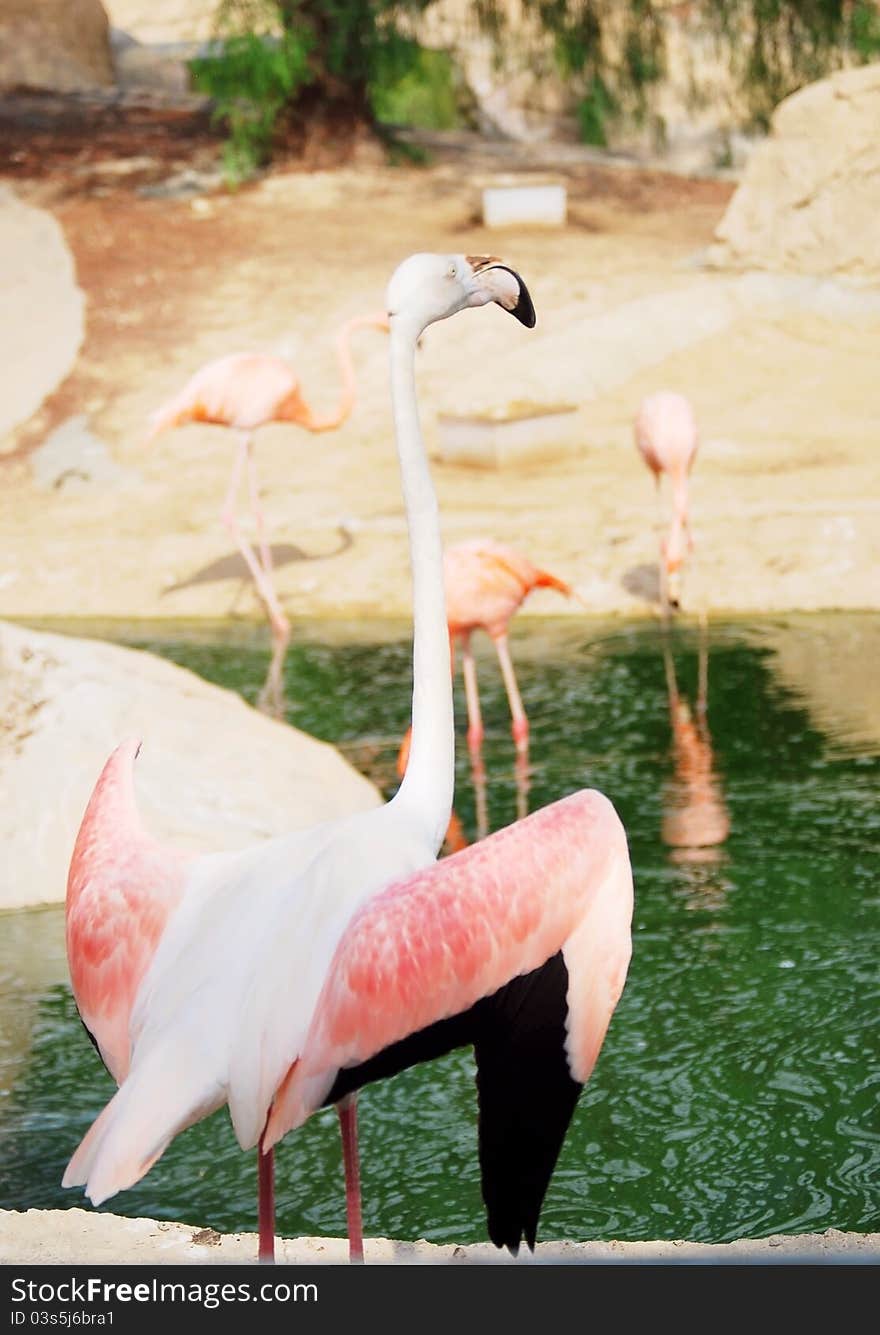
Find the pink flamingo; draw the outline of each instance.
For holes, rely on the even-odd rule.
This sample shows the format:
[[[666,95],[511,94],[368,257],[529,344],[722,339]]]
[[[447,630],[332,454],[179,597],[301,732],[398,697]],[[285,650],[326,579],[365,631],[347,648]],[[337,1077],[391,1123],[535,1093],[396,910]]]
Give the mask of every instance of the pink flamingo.
[[[512,547],[486,539],[473,539],[447,547],[444,553],[444,582],[451,663],[454,672],[455,647],[457,642],[461,645],[468,718],[467,741],[473,757],[479,752],[484,735],[475,664],[470,642],[474,629],[484,629],[495,645],[511,710],[513,738],[518,752],[523,753],[528,749],[529,726],[509,651],[508,628],[510,620],[533,590],[542,587],[554,588],[568,597],[578,597],[568,583],[535,565]],[[408,732],[398,754],[398,772],[403,775],[409,754],[409,736]]]
[[[468,307],[497,303],[531,328],[536,320],[523,280],[494,257],[416,255],[398,267],[389,286],[391,381],[396,438],[410,534],[414,600],[414,669],[412,751],[406,775],[393,799],[381,807],[270,840],[236,853],[192,858],[170,894],[177,907],[155,911],[164,924],[150,938],[158,941],[131,1001],[118,974],[108,981],[108,1005],[129,1037],[130,1063],[119,1088],[85,1136],[68,1165],[63,1185],[83,1185],[96,1205],[141,1178],[178,1132],[227,1103],[241,1148],[260,1147],[260,1183],[271,1182],[271,1149],[264,1136],[275,1094],[299,1059],[335,950],[358,907],[389,884],[434,863],[449,823],[454,775],[453,721],[438,509],[419,427],[414,368],[416,342],[426,326]],[[95,800],[81,847],[80,879],[95,882],[94,905],[84,933],[70,938],[89,969],[107,947],[105,923],[120,920],[123,939],[131,921],[135,938],[159,897],[151,862],[128,856],[140,833],[134,809],[114,803],[111,784]],[[336,1100],[342,1132],[351,1259],[363,1259],[354,1091]],[[260,1256],[274,1256],[274,1217],[270,1191],[260,1201]],[[120,917],[117,902],[129,900],[142,910]],[[134,747],[119,759],[131,769]],[[75,976],[83,961],[74,959],[70,970]]]
[[[262,1142],[266,1152],[320,1107],[349,1100],[365,1085],[469,1043],[476,1055],[481,1179],[491,1241],[516,1253],[523,1240],[534,1250],[540,1209],[581,1090],[592,1072],[625,982],[631,953],[632,877],[625,832],[610,802],[597,791],[584,790],[555,803],[451,857],[391,883],[360,906],[345,929],[330,962],[304,1038],[269,1102]],[[170,1130],[164,1120],[156,1127],[129,1105],[127,1135],[140,1131],[141,1149],[112,1145],[114,1100],[95,1124],[76,1156],[90,1152],[89,1192],[100,1200],[138,1179],[161,1153]],[[153,1099],[172,1097],[179,1073],[169,1069]],[[115,1147],[119,1158],[113,1177],[100,1159]],[[356,1140],[346,1148],[357,1183]],[[283,1012],[277,1011],[275,1028],[283,1029]],[[97,1147],[88,1144],[98,1131],[103,1133]]]
[[[343,386],[336,410],[326,415],[317,415],[303,397],[299,379],[289,364],[280,357],[259,353],[234,353],[213,361],[196,371],[180,391],[152,415],[149,441],[165,430],[192,422],[211,422],[235,430],[238,446],[221,518],[246,563],[267,611],[275,642],[286,645],[290,634],[289,622],[280,605],[273,579],[271,548],[267,540],[259,492],[253,448],[254,431],[271,422],[291,422],[314,434],[337,429],[349,418],[355,404],[356,386],[350,344],[351,334],[364,326],[388,331],[388,318],[384,311],[347,320],[336,334],[336,348]],[[236,512],[236,499],[244,471],[247,475],[250,511],[256,529],[259,557],[242,535]]]
[[[698,430],[691,404],[682,394],[664,390],[644,397],[635,420],[635,437],[637,446],[645,462],[654,475],[658,497],[661,473],[666,473],[670,480],[672,493],[672,515],[667,536],[661,542],[661,592],[664,609],[679,607],[681,571],[686,557],[693,547],[688,508],[688,478],[698,449]]]

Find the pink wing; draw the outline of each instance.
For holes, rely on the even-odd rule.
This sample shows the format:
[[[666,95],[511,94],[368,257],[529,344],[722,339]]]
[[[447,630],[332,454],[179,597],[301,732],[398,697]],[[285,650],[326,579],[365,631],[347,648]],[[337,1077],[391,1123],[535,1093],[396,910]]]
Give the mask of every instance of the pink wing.
[[[631,950],[632,880],[625,833],[611,803],[598,792],[584,791],[559,801],[445,860],[388,887],[357,913],[338,948],[301,1055],[277,1093],[264,1138],[266,1149],[308,1117],[324,1101],[340,1070],[363,1063],[406,1037],[467,1010],[518,976],[537,969],[562,950],[568,974],[566,1055],[571,1078],[582,1083],[588,1078],[625,980]]]
[[[132,737],[121,744],[108,759],[91,796],[77,836],[69,869],[66,903],[67,952],[73,990],[80,1014],[117,1084],[125,1078],[129,1063],[129,1022],[134,999],[169,918],[182,897],[185,868],[191,857],[163,847],[145,832],[136,809],[132,768],[141,743]]]
[[[552,587],[567,595],[571,594],[571,587],[564,581],[537,567],[527,558],[511,547],[486,539],[477,539],[449,546],[444,553],[444,581],[446,597],[447,619],[452,632],[482,626],[491,634],[503,634],[509,620],[532,590],[537,587]]]
[[[167,428],[193,421],[216,423],[249,431],[277,417],[295,419],[302,408],[298,379],[290,366],[281,358],[259,353],[235,353],[209,363],[196,372],[177,395],[155,413],[151,422],[150,438]]]

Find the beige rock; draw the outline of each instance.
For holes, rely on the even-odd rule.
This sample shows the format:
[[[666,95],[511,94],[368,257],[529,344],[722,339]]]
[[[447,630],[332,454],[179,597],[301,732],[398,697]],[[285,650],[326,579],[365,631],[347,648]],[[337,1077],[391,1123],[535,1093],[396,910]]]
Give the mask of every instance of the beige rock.
[[[113,28],[124,31],[141,43],[158,43],[200,41],[212,37],[217,9],[217,0],[103,0]]]
[[[709,250],[710,262],[716,265],[798,271],[818,275],[835,275],[864,282],[880,281],[880,133],[880,63],[843,72],[806,87],[782,102],[774,115],[769,138],[752,154],[742,181],[716,231],[717,244]]]
[[[23,204],[9,188],[0,187],[0,290],[4,317],[0,324],[0,365],[4,367],[3,393],[0,397],[0,441],[15,426],[26,420],[72,368],[84,336],[84,296],[77,283],[73,261],[58,222],[49,212]],[[4,40],[0,25],[0,48]]]
[[[553,39],[524,0],[499,0],[498,6],[507,26],[501,53],[480,26],[472,0],[434,0],[415,21],[415,33],[423,44],[453,53],[476,105],[476,118],[480,129],[528,143],[553,142],[556,151],[560,140],[579,140],[578,107],[585,91],[585,79],[564,73],[556,57]],[[645,160],[661,160],[682,171],[712,171],[725,161],[738,168],[751,147],[741,128],[748,123],[748,110],[726,52],[691,6],[670,2],[663,6],[665,70],[661,79],[645,88],[645,114],[610,117],[604,127],[610,147]],[[628,6],[604,5],[602,12],[603,42],[607,61],[611,67],[622,63],[628,31]]]
[[[100,0],[26,0],[0,0],[0,89],[22,86],[64,92],[80,91],[114,84],[114,73],[109,38],[109,26],[107,14]]]
[[[0,1211],[0,1261],[6,1264],[239,1264],[256,1262],[257,1240],[254,1234],[223,1235],[203,1226],[95,1213],[75,1207],[67,1210]],[[526,1253],[516,1260],[488,1243],[464,1246],[365,1238],[365,1261],[374,1264],[501,1264],[516,1265],[591,1262],[720,1262],[737,1260],[818,1262],[840,1260],[870,1262],[880,1254],[880,1235],[827,1230],[820,1234],[777,1235],[722,1244],[703,1244],[677,1240],[624,1243],[617,1241],[539,1243],[533,1259]],[[348,1246],[343,1238],[278,1239],[277,1258],[281,1264],[346,1264]]]
[[[342,759],[334,748],[253,710],[238,697],[152,655],[98,642],[43,633],[0,622],[0,670],[4,703],[0,742],[0,833],[4,851],[0,881],[0,909],[63,901],[67,869],[78,826],[94,783],[109,753],[126,735],[139,734],[144,744],[136,766],[136,789],[145,824],[160,838],[182,847],[206,851],[233,848],[380,803],[378,791]]]
[[[125,89],[148,89],[152,91],[185,97],[191,92],[191,81],[184,53],[190,48],[182,46],[176,51],[170,52],[164,48],[132,42],[118,45],[115,55],[116,72],[120,86]]]

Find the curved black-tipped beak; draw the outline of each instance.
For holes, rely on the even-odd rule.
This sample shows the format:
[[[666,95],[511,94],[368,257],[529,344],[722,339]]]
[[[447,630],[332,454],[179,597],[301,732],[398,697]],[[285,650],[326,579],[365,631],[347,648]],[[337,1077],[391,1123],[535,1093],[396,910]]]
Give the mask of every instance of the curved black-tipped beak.
[[[535,309],[526,285],[519,274],[495,255],[480,256],[465,256],[475,275],[479,279],[484,299],[492,300],[513,315],[526,327],[533,328],[536,323]],[[499,275],[493,282],[492,274]],[[500,274],[508,276],[501,279]]]
[[[518,284],[519,297],[514,307],[504,305],[504,309],[506,309],[527,328],[534,328],[536,324],[536,314],[533,302],[524,280],[516,271],[506,265],[498,264],[489,266],[493,269],[501,269],[512,275]]]

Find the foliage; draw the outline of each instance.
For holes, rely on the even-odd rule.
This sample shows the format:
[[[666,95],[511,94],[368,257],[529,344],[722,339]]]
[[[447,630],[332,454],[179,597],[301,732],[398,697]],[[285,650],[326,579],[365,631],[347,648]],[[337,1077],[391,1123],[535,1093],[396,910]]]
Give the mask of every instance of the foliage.
[[[227,126],[230,138],[225,151],[227,175],[232,182],[245,178],[268,159],[281,129],[302,129],[309,119],[327,119],[341,136],[356,125],[404,116],[415,124],[443,126],[456,122],[459,96],[448,55],[426,51],[395,22],[398,13],[416,14],[430,0],[220,0],[215,18],[215,39],[211,53],[190,63],[195,85],[214,99],[216,117]]]
[[[579,101],[577,111],[581,140],[587,144],[602,147],[607,145],[606,123],[617,113],[619,105],[607,85],[599,75],[594,74],[583,97]]]
[[[414,38],[418,19],[432,0],[220,0],[217,16],[218,50],[192,65],[198,86],[211,94],[231,136],[226,158],[232,175],[242,176],[267,159],[282,124],[290,131],[324,119],[340,137],[358,125],[387,121],[442,129],[462,122],[462,85],[449,54],[424,50]],[[607,144],[609,126],[624,118],[643,125],[650,117],[651,91],[665,76],[669,0],[519,0],[522,17],[515,30],[511,18],[518,12],[504,0],[475,0],[469,8],[471,22],[493,41],[500,62],[521,37],[546,47],[572,92],[583,140],[598,145]],[[774,106],[792,91],[842,65],[880,58],[880,11],[877,0],[691,0],[689,22],[713,36],[743,95],[753,124],[765,125]]]
[[[236,31],[235,22],[244,19],[244,15],[233,15],[230,0],[224,0],[218,15],[219,46],[209,54],[189,62],[195,86],[214,100],[214,117],[227,126],[229,138],[224,150],[224,163],[228,179],[233,185],[248,177],[270,157],[272,138],[276,121],[282,109],[308,81],[308,38],[299,31],[272,30],[273,6],[268,0],[241,0],[241,9],[247,11],[248,28]]]
[[[745,96],[755,125],[766,127],[775,105],[800,87],[826,75],[846,62],[861,63],[880,57],[880,11],[875,0],[721,0],[716,4],[703,2],[704,20],[722,43]]]
[[[765,127],[776,104],[796,89],[846,64],[880,58],[880,9],[876,0],[693,0],[689,19],[694,27],[713,35],[743,94],[753,124]],[[650,89],[663,78],[666,68],[666,26],[669,3],[659,0],[522,0],[525,13],[535,16],[541,29],[552,37],[556,62],[561,75],[583,90],[578,108],[582,139],[593,144],[607,143],[607,125],[624,116],[642,124],[649,114]]]
[[[467,122],[469,98],[457,67],[449,53],[423,48],[413,41],[411,58],[404,68],[389,69],[379,60],[370,82],[370,101],[373,112],[380,123],[411,126],[426,129],[453,129]]]

